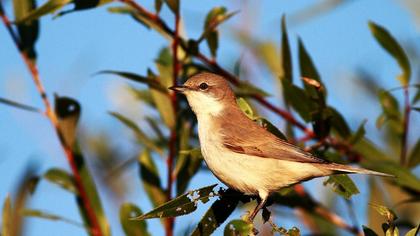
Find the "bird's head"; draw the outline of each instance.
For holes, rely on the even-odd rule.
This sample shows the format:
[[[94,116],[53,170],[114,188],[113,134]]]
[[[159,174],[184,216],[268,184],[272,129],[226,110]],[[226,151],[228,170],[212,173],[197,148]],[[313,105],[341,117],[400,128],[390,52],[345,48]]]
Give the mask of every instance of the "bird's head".
[[[226,79],[218,75],[210,73],[200,73],[189,78],[183,85],[170,87],[174,91],[182,93],[186,96],[189,104],[193,110],[197,115],[206,114],[217,115],[227,107],[235,103],[235,97],[233,92]]]

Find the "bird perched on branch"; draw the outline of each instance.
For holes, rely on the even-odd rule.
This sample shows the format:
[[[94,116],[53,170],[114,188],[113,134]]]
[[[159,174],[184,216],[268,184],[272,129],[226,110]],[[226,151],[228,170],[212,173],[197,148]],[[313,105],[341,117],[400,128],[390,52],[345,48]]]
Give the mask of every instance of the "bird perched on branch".
[[[170,89],[184,94],[197,117],[198,123],[198,131],[202,155],[208,167],[218,179],[228,186],[248,195],[257,195],[262,199],[253,212],[248,216],[248,220],[252,222],[258,212],[265,204],[270,193],[274,192],[282,188],[313,178],[343,173],[348,174],[354,173],[386,176],[390,175],[365,169],[330,162],[316,157],[310,153],[304,151],[300,148],[281,139],[269,132],[247,117],[237,105],[234,93],[227,81],[223,77],[210,73],[200,73],[188,79],[183,85],[170,87]]]

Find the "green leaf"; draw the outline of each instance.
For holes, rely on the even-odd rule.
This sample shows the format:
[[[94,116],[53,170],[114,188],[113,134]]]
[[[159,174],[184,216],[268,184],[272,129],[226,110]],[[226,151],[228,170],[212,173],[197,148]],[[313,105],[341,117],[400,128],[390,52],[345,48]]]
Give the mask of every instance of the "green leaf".
[[[334,192],[347,199],[350,199],[352,195],[358,194],[359,192],[358,188],[357,187],[354,183],[348,176],[349,175],[342,174],[338,175],[334,175],[329,177],[324,183],[324,185],[331,184],[333,188]]]
[[[190,147],[189,143],[191,132],[191,125],[189,122],[185,122],[182,127],[180,131],[179,140],[179,148],[180,150],[173,173],[173,176],[176,176],[177,181],[176,182],[177,195],[183,194],[187,188],[190,181],[193,176],[197,173],[200,168],[203,159],[200,151],[190,150],[191,146]]]
[[[398,218],[394,211],[387,207],[382,205],[370,204],[379,214],[385,217],[388,223],[390,223],[394,221]]]
[[[146,147],[151,149],[151,150],[155,151],[160,154],[162,154],[163,150],[155,144],[155,142],[148,137],[140,128],[140,127],[131,120],[124,116],[118,113],[114,112],[110,112],[110,115],[116,118],[134,132],[138,141]]]
[[[125,233],[125,235],[130,236],[147,236],[151,235],[147,230],[147,223],[144,221],[137,221],[129,220],[132,218],[143,214],[141,210],[135,204],[129,203],[125,203],[121,205],[120,210],[120,221],[123,229]]]
[[[58,128],[63,144],[69,148],[69,149],[73,149],[75,144],[76,138],[76,134],[78,121],[80,116],[81,110],[80,104],[75,100],[69,97],[61,97],[55,94],[55,113],[57,117],[58,123]]]
[[[242,110],[249,119],[254,119],[254,113],[251,107],[247,101],[244,98],[240,97],[236,100],[236,101],[241,110]]]
[[[409,61],[407,56],[403,49],[400,45],[390,33],[383,27],[371,21],[369,23],[369,27],[373,35],[382,47],[396,60],[403,72],[398,78],[403,86],[408,86],[411,75],[411,69]]]
[[[282,83],[284,96],[288,104],[299,114],[301,118],[307,122],[311,121],[311,113],[310,115],[311,110],[310,105],[311,101],[310,100],[304,91],[300,88],[294,85],[288,80],[281,80]]]
[[[269,94],[263,90],[247,82],[242,81],[237,87],[236,94],[240,97],[247,97],[251,96],[256,95],[263,97],[266,97],[271,95]]]
[[[21,24],[33,21],[43,16],[48,14],[52,14],[66,5],[72,2],[72,0],[50,0],[48,1],[38,8],[32,11],[22,18],[20,19],[15,23],[20,24]]]
[[[159,14],[161,10],[163,4],[163,0],[155,0],[155,10],[156,14]]]
[[[98,7],[107,3],[109,3],[113,1],[111,0],[75,0],[73,1],[75,5],[75,6],[74,10],[70,10],[73,11],[78,10],[82,10],[94,8]]]
[[[240,198],[234,195],[237,191],[230,189],[223,192],[219,192],[220,198],[214,202],[204,215],[190,236],[210,235],[228,218],[235,209],[239,202]]]
[[[320,76],[311,58],[304,45],[302,40],[299,37],[298,42],[299,62],[300,67],[301,77],[304,77],[312,79],[319,82],[321,81]],[[304,84],[306,89],[309,85],[305,84]],[[313,88],[313,86],[310,87]]]
[[[368,120],[364,120],[359,126],[356,132],[350,137],[348,141],[350,144],[354,144],[361,140],[364,137],[365,133],[365,125],[367,121]]]
[[[12,236],[12,232],[13,216],[11,201],[10,195],[7,195],[3,205],[2,218],[2,236]]]
[[[144,188],[150,199],[152,203],[155,207],[162,204],[166,201],[166,197],[165,192],[162,187],[161,184],[160,176],[153,159],[152,158],[149,151],[146,149],[140,154],[138,159],[140,167],[140,175]]]
[[[367,236],[378,236],[373,230],[368,227],[364,225],[362,225],[364,235]]]
[[[385,236],[400,236],[399,231],[397,227],[391,227],[386,231]]]
[[[418,234],[420,231],[420,225],[418,225],[418,226],[408,231],[405,235],[406,236],[414,236],[418,235]]]
[[[75,186],[74,178],[70,174],[65,171],[61,169],[55,168],[51,168],[44,174],[44,178],[49,181],[73,193],[78,194],[77,188]]]
[[[164,86],[159,83],[160,82],[151,78],[128,72],[115,71],[109,70],[104,70],[106,71],[101,71],[96,74],[114,74],[133,81],[141,83],[146,84],[152,89],[155,89],[165,94],[168,94],[168,88]]]
[[[331,116],[330,120],[331,124],[331,127],[343,138],[348,138],[350,135],[350,129],[346,121],[342,115],[334,108],[330,106],[325,110],[328,110]]]
[[[183,215],[188,214],[196,210],[199,202],[206,203],[210,197],[216,196],[218,193],[213,190],[216,184],[213,185],[190,191],[187,193],[177,197],[169,201],[149,212],[134,219],[139,220],[143,220],[145,219],[156,218],[175,217]]]
[[[283,140],[287,141],[287,137],[275,126],[270,122],[264,118],[258,118],[257,121],[259,124],[261,126],[279,138]]]
[[[165,0],[166,3],[174,14],[178,14],[179,12],[180,1],[178,0]]]
[[[224,232],[224,236],[245,236],[254,235],[253,230],[253,224],[245,221],[243,220],[231,220],[225,227]]]
[[[382,90],[379,94],[379,100],[380,102],[384,113],[388,119],[398,120],[400,119],[400,115],[398,102],[396,98],[388,91]]]
[[[209,48],[212,56],[214,59],[216,56],[218,45],[218,34],[217,27],[222,23],[230,18],[237,13],[235,12],[227,14],[227,11],[225,7],[215,7],[209,11],[206,17],[204,25],[204,30],[198,41],[200,42],[202,39],[206,39]]]
[[[416,167],[419,163],[420,165],[420,139],[418,139],[416,143],[412,149],[408,158],[409,162],[408,163],[408,167]]]
[[[41,113],[43,112],[37,108],[27,105],[13,101],[8,99],[2,98],[0,96],[0,103],[20,109],[32,112]]]
[[[283,72],[283,76],[282,77],[287,80],[292,81],[293,77],[293,70],[291,53],[290,46],[288,38],[287,28],[286,23],[286,19],[285,15],[283,15],[281,21],[281,30],[282,34],[281,39],[281,59]]]
[[[23,215],[25,215],[27,217],[35,217],[49,220],[56,221],[60,221],[74,225],[80,227],[86,228],[86,230],[89,230],[82,224],[74,221],[70,219],[65,218],[61,216],[45,212],[45,211],[38,210],[32,209],[24,209],[23,211]]]
[[[37,40],[39,33],[39,23],[37,19],[32,21],[28,21],[23,23],[18,23],[17,26],[20,42],[20,50],[24,52],[30,59],[34,60],[36,57],[35,44]],[[36,8],[36,4],[35,0],[14,0],[13,3],[14,9],[15,21],[17,22],[24,18],[27,15]]]

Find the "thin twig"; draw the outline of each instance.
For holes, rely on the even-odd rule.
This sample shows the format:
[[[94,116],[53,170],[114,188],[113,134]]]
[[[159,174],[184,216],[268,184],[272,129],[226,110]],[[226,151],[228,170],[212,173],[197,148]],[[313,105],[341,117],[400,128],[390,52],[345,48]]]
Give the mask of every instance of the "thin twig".
[[[44,104],[45,108],[45,113],[48,118],[53,126],[58,137],[63,137],[58,127],[58,123],[57,118],[47,97],[46,92],[40,78],[38,70],[36,64],[30,59],[26,53],[21,50],[21,42],[18,36],[15,32],[9,20],[4,11],[1,0],[0,1],[0,12],[1,18],[11,37],[22,58],[28,69],[32,77],[35,84],[37,90]],[[87,214],[88,219],[92,227],[90,230],[93,236],[101,236],[102,234],[95,212],[93,210],[92,205],[88,197],[79,172],[77,168],[77,165],[71,148],[64,144],[63,139],[59,138],[61,146],[65,154],[71,168],[74,178],[76,187],[78,191],[78,194],[83,204]]]
[[[168,182],[167,191],[167,199],[168,201],[172,199],[172,191],[174,179],[172,178],[172,174],[174,162],[176,155],[177,133],[177,129],[175,124],[170,133],[169,146],[169,152],[167,162],[167,184]],[[175,14],[174,37],[172,42],[173,64],[173,85],[176,85],[180,67],[179,66],[178,54],[179,38],[179,29],[180,17],[179,6]],[[175,217],[171,217],[167,219],[166,226],[166,236],[172,236],[173,234],[174,223]],[[177,96],[176,93],[172,93],[171,98],[173,109],[176,113],[178,106]]]
[[[408,132],[410,131],[408,130],[409,124],[409,119],[411,108],[409,98],[409,91],[408,86],[405,86],[404,89],[404,93],[405,105],[403,121],[403,131],[401,143],[401,150],[400,163],[403,167],[406,163],[407,147]]]

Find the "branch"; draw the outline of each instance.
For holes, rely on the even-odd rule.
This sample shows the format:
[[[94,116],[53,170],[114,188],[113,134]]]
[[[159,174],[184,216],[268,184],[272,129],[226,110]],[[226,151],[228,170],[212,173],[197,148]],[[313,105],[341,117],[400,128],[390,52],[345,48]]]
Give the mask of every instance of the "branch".
[[[13,29],[10,21],[6,15],[2,4],[1,0],[0,1],[0,15],[3,23],[7,29],[15,45],[19,52],[31,75],[34,83],[39,94],[44,104],[45,108],[45,113],[47,117],[50,121],[53,126],[58,137],[61,137],[62,135],[58,127],[58,123],[57,118],[47,97],[46,92],[40,78],[38,70],[36,64],[30,59],[26,53],[21,50],[21,42],[18,36]],[[88,220],[92,226],[91,231],[92,235],[97,236],[101,236],[102,234],[96,215],[93,210],[92,205],[88,197],[75,161],[73,151],[68,146],[64,144],[63,139],[59,138],[60,143],[63,150],[69,163],[72,172],[74,177],[76,187],[81,200],[87,213]]]

